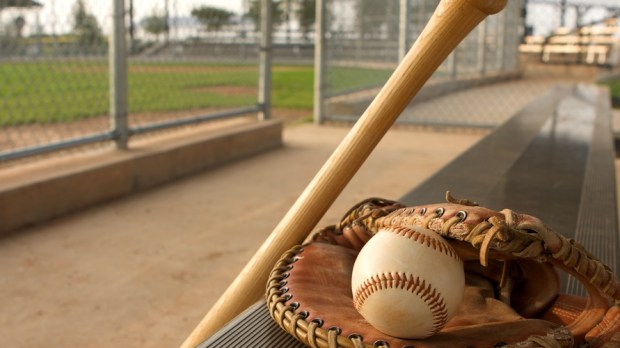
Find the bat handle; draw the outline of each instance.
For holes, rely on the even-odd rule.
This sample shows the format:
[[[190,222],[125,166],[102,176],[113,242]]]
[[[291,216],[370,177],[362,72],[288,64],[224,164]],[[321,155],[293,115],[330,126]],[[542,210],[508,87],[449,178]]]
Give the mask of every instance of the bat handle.
[[[301,244],[316,225],[397,118],[436,69],[462,40],[471,31],[487,16],[498,12],[505,7],[507,0],[442,0],[430,21],[416,42],[371,104],[297,200],[261,247],[182,345],[183,348],[195,347],[260,298],[263,294],[269,273],[280,256],[293,245]]]

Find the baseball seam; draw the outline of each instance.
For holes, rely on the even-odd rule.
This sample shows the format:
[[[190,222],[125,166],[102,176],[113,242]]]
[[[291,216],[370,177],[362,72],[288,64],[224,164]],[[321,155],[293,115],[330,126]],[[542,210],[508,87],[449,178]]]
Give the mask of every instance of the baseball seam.
[[[397,227],[393,226],[391,227],[386,227],[380,230],[399,235],[412,240],[442,253],[460,262],[462,262],[461,258],[456,253],[453,248],[449,246],[446,242],[441,239],[434,238],[430,237],[425,234],[406,227]]]
[[[364,281],[357,289],[353,297],[353,302],[356,309],[360,311],[363,306],[365,301],[374,293],[383,289],[396,288],[411,292],[423,300],[430,310],[433,316],[433,326],[430,335],[437,333],[446,324],[448,317],[448,313],[445,302],[442,296],[430,283],[427,285],[425,280],[413,276],[412,274],[386,272],[374,275]]]

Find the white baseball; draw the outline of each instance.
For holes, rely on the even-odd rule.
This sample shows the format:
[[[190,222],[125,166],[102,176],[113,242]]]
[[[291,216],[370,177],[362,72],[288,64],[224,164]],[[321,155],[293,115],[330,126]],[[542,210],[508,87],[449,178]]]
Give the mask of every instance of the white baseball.
[[[451,246],[440,236],[432,231],[421,228],[394,227],[382,229],[362,248],[355,262],[352,277],[353,300],[355,307],[368,322],[378,330],[388,335],[401,338],[425,338],[438,332],[455,313],[461,301],[464,289],[465,279],[462,261]]]

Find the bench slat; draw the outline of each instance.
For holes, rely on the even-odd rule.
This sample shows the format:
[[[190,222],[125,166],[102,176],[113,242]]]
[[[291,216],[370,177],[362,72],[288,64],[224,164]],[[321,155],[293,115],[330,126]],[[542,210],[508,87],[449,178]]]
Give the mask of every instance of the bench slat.
[[[440,202],[444,191],[449,190],[458,198],[468,198],[494,210],[506,208],[538,217],[550,227],[569,238],[575,238],[605,263],[617,269],[618,227],[616,208],[616,191],[612,133],[610,129],[609,94],[595,87],[571,85],[562,85],[555,88],[535,103],[530,105],[402,198],[401,202],[412,205]],[[564,292],[575,294],[584,294],[580,286],[567,279],[563,279]]]
[[[594,123],[593,140],[590,147],[589,162],[586,169],[575,236],[576,240],[580,242],[589,251],[615,270],[617,275],[620,265],[617,255],[619,246],[617,205],[610,202],[617,202],[615,168],[614,160],[615,156],[614,140],[611,131],[611,100],[607,93],[601,93],[596,101],[597,117]],[[574,278],[570,278],[567,285],[567,292],[584,296],[585,292]]]

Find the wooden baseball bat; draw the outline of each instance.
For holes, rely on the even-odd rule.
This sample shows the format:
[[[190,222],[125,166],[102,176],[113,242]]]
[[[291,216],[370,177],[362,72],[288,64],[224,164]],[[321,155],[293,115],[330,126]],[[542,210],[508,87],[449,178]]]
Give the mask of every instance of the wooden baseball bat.
[[[263,295],[269,273],[282,254],[292,246],[303,242],[401,113],[437,68],[457,45],[483,20],[489,15],[497,13],[505,7],[507,0],[442,0],[422,33],[371,104],[333,153],[261,247],[182,345],[182,348],[196,347],[237,315],[254,303]]]

